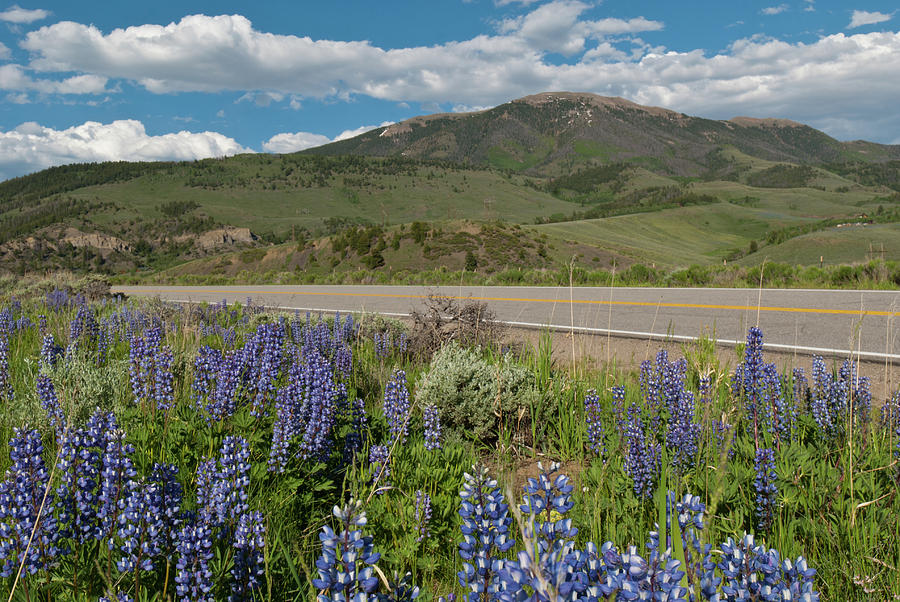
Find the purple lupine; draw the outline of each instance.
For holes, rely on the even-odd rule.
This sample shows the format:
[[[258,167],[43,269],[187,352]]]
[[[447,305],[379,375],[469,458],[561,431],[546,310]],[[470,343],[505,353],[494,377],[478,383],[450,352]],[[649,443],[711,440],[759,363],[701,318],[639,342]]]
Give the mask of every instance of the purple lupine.
[[[640,498],[645,499],[652,498],[656,483],[660,470],[660,464],[661,446],[646,435],[643,421],[640,415],[640,409],[635,403],[629,408],[626,435],[625,470],[633,480],[634,493]]]
[[[808,400],[809,387],[804,368],[798,367],[793,369],[792,374],[793,405],[795,409],[805,409]]]
[[[55,368],[57,362],[64,352],[63,348],[55,343],[54,336],[49,333],[43,336],[39,362],[41,370],[46,372]]]
[[[463,561],[463,568],[458,574],[459,583],[470,593],[468,599],[496,599],[501,589],[500,574],[506,554],[515,544],[515,539],[509,533],[511,522],[506,502],[496,481],[489,477],[486,466],[478,464],[473,467],[472,474],[465,473],[463,487],[459,494],[461,499],[459,512],[462,522],[460,529],[464,539],[459,545],[459,554]]]
[[[161,508],[160,517],[163,525],[160,537],[160,547],[165,558],[170,559],[176,548],[176,537],[182,521],[183,487],[178,477],[179,472],[178,467],[173,464],[154,463],[150,473],[149,481],[158,486],[161,499]]]
[[[795,563],[787,559],[782,562],[777,550],[767,550],[761,546],[756,545],[752,534],[746,534],[741,540],[737,541],[730,537],[720,545],[722,557],[718,565],[724,578],[721,589],[722,597],[727,600],[749,600],[753,599],[778,600],[800,600],[816,602],[820,599],[813,587],[813,578],[817,571],[810,569],[802,556],[797,558]]]
[[[14,394],[12,383],[10,376],[9,355],[9,337],[8,332],[0,331],[0,402],[7,404],[12,401]]]
[[[757,450],[754,462],[756,477],[754,481],[754,488],[756,492],[756,505],[757,525],[761,532],[769,532],[774,524],[777,489],[776,483],[777,479],[774,451],[768,448],[762,448]]]
[[[693,392],[684,389],[683,372],[680,379],[675,373],[668,376],[676,382],[669,383],[666,400],[669,417],[666,433],[666,444],[671,453],[671,461],[673,466],[680,470],[684,470],[691,466],[695,461],[698,450],[698,443],[700,436],[700,425],[694,420],[694,411],[695,407]]]
[[[415,496],[415,507],[414,516],[416,524],[416,531],[418,535],[417,542],[421,542],[431,536],[429,525],[432,515],[431,496],[421,490],[417,490]]]
[[[368,421],[364,401],[359,398],[355,398],[348,403],[349,419],[351,426],[350,430],[345,437],[344,446],[343,459],[345,464],[352,462],[357,453],[363,449],[365,445]]]
[[[868,422],[871,403],[870,380],[866,377],[858,377],[856,364],[848,360],[844,361],[837,375],[828,372],[822,357],[813,357],[813,382],[810,388],[810,410],[821,433],[827,438],[833,440],[840,440],[847,435],[846,428],[851,416],[855,425],[861,425]]]
[[[135,452],[132,445],[125,443],[125,433],[118,429],[114,416],[109,413],[103,432],[104,437],[99,499],[98,516],[100,524],[100,538],[106,539],[110,551],[114,546],[113,538],[121,510],[124,506],[130,482],[137,476],[130,455]]]
[[[328,525],[323,526],[319,538],[322,543],[322,553],[316,561],[318,577],[312,580],[313,587],[323,591],[319,599],[366,601],[375,599],[368,594],[373,594],[378,586],[378,579],[372,567],[380,559],[380,555],[375,552],[371,536],[364,536],[361,529],[368,523],[360,501],[351,500],[344,508],[334,507],[333,514],[342,526],[342,531],[336,532]]]
[[[601,414],[602,410],[599,397],[596,390],[591,389],[586,394],[584,400],[585,418],[587,427],[588,447],[593,453],[602,459],[604,459],[606,452]]]
[[[255,594],[260,588],[265,571],[265,567],[263,554],[265,529],[263,516],[261,512],[256,511],[242,514],[239,519],[232,544],[234,551],[234,562],[231,572],[233,579],[229,601],[234,602],[253,599]]]
[[[373,339],[376,357],[381,360],[385,359],[389,356],[391,349],[391,335],[388,331],[381,333],[377,332],[373,334]]]
[[[171,348],[162,346],[162,330],[158,328],[150,328],[143,337],[132,336],[130,343],[129,360],[130,377],[134,401],[142,407],[149,406],[163,411],[168,410],[174,398],[172,367],[173,355]]]
[[[154,559],[162,553],[162,536],[166,527],[162,518],[163,506],[161,489],[157,483],[149,482],[139,482],[132,480],[129,484],[121,511],[118,516],[117,538],[121,541],[119,548],[121,555],[116,564],[118,570],[123,573],[135,573],[135,581],[139,581],[141,571],[152,571],[154,567]]]
[[[212,543],[212,528],[203,516],[198,516],[186,521],[178,532],[177,545],[177,551],[178,555],[175,568],[176,595],[180,601],[191,602],[214,602],[215,598],[212,591],[213,581],[213,574],[209,564],[213,558]]]
[[[369,461],[372,472],[372,481],[376,489],[376,493],[384,493],[391,485],[389,478],[391,473],[390,458],[390,451],[387,445],[375,445],[370,448]]]
[[[250,465],[250,450],[248,442],[240,436],[229,436],[224,439],[220,452],[217,479],[212,491],[215,517],[218,525],[225,527],[230,531],[234,530],[238,518],[248,510],[247,502],[248,496]]]
[[[759,424],[764,384],[763,339],[763,332],[757,327],[751,327],[748,331],[744,361],[738,365],[732,378],[732,396],[743,401],[745,415],[753,426],[754,437],[758,439]]]
[[[66,428],[66,418],[57,396],[52,380],[47,376],[43,374],[39,374],[36,378],[36,390],[38,398],[47,415],[49,425],[54,428],[58,440],[60,440]]]
[[[393,373],[385,388],[383,406],[384,414],[387,419],[392,438],[404,443],[408,434],[408,421],[410,409],[410,400],[405,370],[396,369]]]
[[[441,430],[440,415],[437,406],[433,404],[427,404],[423,410],[424,434],[424,445],[426,449],[431,450],[441,449]]]
[[[255,416],[267,415],[270,403],[274,400],[277,389],[276,385],[281,369],[281,365],[284,358],[284,344],[285,330],[280,324],[268,323],[259,325],[254,335],[244,348],[245,359],[248,368],[247,387],[252,409],[251,414]]]
[[[78,543],[100,538],[99,518],[100,484],[104,445],[104,430],[106,426],[106,416],[97,410],[89,419],[84,429],[70,429],[65,432],[60,442],[58,468],[61,475],[61,482],[56,492],[60,526],[66,536]]]
[[[624,386],[618,385],[612,387],[612,405],[616,420],[616,426],[620,435],[625,436],[627,426],[627,422],[625,408],[626,391]]]
[[[7,578],[14,574],[22,564],[27,575],[31,575],[48,566],[59,553],[59,533],[56,520],[52,511],[52,498],[48,497],[49,504],[44,504],[45,496],[50,485],[50,475],[42,456],[44,449],[40,434],[37,430],[15,428],[9,444],[11,465],[6,473],[5,480],[0,483],[0,575]]]

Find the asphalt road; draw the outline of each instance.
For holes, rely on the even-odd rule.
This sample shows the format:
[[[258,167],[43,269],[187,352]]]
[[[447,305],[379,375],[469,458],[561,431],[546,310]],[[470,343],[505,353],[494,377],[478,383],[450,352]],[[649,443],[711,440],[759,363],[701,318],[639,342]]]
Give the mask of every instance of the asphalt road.
[[[868,360],[900,360],[900,343],[897,339],[900,310],[900,292],[774,289],[717,289],[565,287],[499,287],[341,286],[261,286],[213,286],[209,287],[137,286],[116,287],[113,291],[185,302],[245,302],[249,297],[255,303],[273,307],[318,311],[367,312],[403,315],[422,305],[430,293],[485,301],[499,319],[514,326],[532,327],[549,326],[557,329],[590,332],[640,338],[671,338],[683,340],[705,335],[727,345],[745,340],[748,327],[757,324],[762,328],[767,349],[846,356],[852,353]]]

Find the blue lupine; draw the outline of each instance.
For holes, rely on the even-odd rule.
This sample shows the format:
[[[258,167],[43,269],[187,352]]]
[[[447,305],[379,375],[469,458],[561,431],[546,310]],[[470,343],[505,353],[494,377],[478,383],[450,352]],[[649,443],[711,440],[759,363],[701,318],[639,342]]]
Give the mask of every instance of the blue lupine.
[[[391,473],[390,460],[390,451],[387,445],[375,445],[370,448],[369,461],[372,472],[372,481],[376,489],[376,493],[384,493],[391,485],[389,478]]]
[[[501,590],[500,574],[507,552],[516,543],[509,533],[511,521],[507,505],[496,481],[488,476],[487,468],[480,464],[474,466],[471,474],[465,472],[463,488],[460,492],[461,499],[459,514],[462,519],[461,531],[464,539],[459,545],[459,555],[464,560],[463,568],[458,574],[459,583],[469,592],[468,599],[472,602],[486,598],[497,599]]]
[[[162,519],[162,497],[159,485],[155,483],[130,481],[123,506],[118,516],[117,536],[121,542],[119,547],[121,555],[117,563],[118,571],[125,573],[134,572],[136,582],[140,578],[138,573],[142,571],[152,571],[154,567],[154,559],[162,553],[162,541],[165,525]]]
[[[174,397],[172,368],[173,354],[170,348],[162,346],[162,332],[160,328],[150,328],[143,337],[133,336],[130,341],[129,360],[130,377],[134,401],[142,407],[151,407],[165,412],[172,404]]]
[[[604,439],[604,432],[602,423],[600,399],[595,390],[592,389],[587,392],[584,399],[585,418],[587,426],[588,444],[588,448],[596,455],[602,459],[605,456],[606,450]]]
[[[135,451],[132,445],[125,443],[125,433],[118,429],[113,415],[109,414],[103,431],[104,443],[100,481],[99,505],[97,514],[100,522],[100,537],[107,539],[107,544],[110,550],[114,547],[113,535],[118,524],[121,510],[124,506],[130,482],[137,476],[130,455]]]
[[[661,446],[646,436],[643,422],[640,416],[640,410],[636,404],[632,404],[628,412],[629,417],[626,430],[625,470],[633,480],[634,491],[637,496],[644,499],[651,499],[655,488],[655,484],[660,472],[660,464]]]
[[[244,348],[245,361],[248,367],[247,385],[252,409],[251,414],[255,416],[267,415],[268,411],[268,406],[274,399],[276,392],[276,385],[284,355],[284,344],[285,332],[283,327],[279,324],[260,324],[254,335]]]
[[[7,332],[0,332],[0,402],[7,403],[13,400],[14,394],[12,383],[10,376],[9,357],[9,336]]]
[[[870,380],[866,377],[858,377],[856,364],[846,359],[836,376],[827,371],[824,360],[820,357],[813,357],[813,366],[812,383],[810,387],[810,410],[822,435],[831,440],[842,440],[846,435],[847,424],[852,416],[854,425],[860,425],[868,422],[871,403]]]
[[[47,376],[43,374],[39,374],[36,378],[36,383],[37,395],[40,402],[47,415],[49,425],[55,429],[58,441],[61,438],[66,426],[66,418],[57,396],[52,380]]]
[[[687,493],[675,506],[676,516],[681,533],[682,549],[685,559],[685,571],[691,600],[696,600],[698,590],[705,599],[715,599],[709,593],[717,590],[722,580],[715,575],[715,564],[711,559],[712,545],[701,543],[699,533],[704,529],[703,518],[705,507],[698,496]]]
[[[380,555],[373,550],[372,536],[363,536],[362,529],[366,524],[366,516],[359,501],[352,500],[342,509],[335,505],[333,515],[342,525],[341,532],[336,532],[328,525],[324,525],[319,536],[322,546],[322,552],[316,562],[316,567],[319,577],[312,580],[313,586],[322,591],[317,598],[321,602],[333,600],[352,600],[356,602],[364,602],[375,599],[374,593],[378,586],[378,578],[371,567],[379,560]]]
[[[807,602],[818,602],[819,596],[813,587],[814,569],[809,569],[803,557],[798,557],[795,564],[789,560],[782,562],[777,550],[767,550],[761,546],[756,545],[752,534],[746,534],[739,542],[730,537],[721,545],[722,557],[718,565],[724,577],[721,589],[724,600],[803,600]]]
[[[211,491],[211,502],[215,526],[224,532],[231,533],[236,529],[239,518],[248,511],[248,496],[250,464],[250,451],[248,442],[240,436],[229,436],[224,439],[219,455],[218,468]]]
[[[694,411],[695,407],[693,393],[684,389],[682,376],[670,385],[670,392],[666,397],[669,416],[666,434],[666,444],[671,453],[671,463],[679,470],[688,469],[694,462],[697,454],[700,435],[700,426],[694,419]],[[668,375],[671,379],[675,380],[677,375]]]
[[[757,449],[754,463],[756,474],[754,482],[754,488],[756,492],[756,504],[757,526],[762,532],[767,532],[772,528],[774,521],[777,490],[777,474],[775,465],[774,450],[766,448]]]
[[[441,449],[441,427],[439,411],[436,405],[432,404],[427,404],[423,410],[424,432],[424,436],[425,440],[424,445],[427,450]]]
[[[757,327],[752,327],[748,330],[744,361],[738,365],[732,378],[732,396],[743,401],[745,414],[753,427],[754,438],[758,438],[760,405],[762,404],[764,371],[763,352],[763,332]]]
[[[160,539],[160,546],[164,557],[171,558],[176,546],[176,536],[181,523],[182,515],[183,487],[178,478],[179,468],[172,464],[166,464],[154,463],[149,479],[153,483],[158,486],[161,499],[161,510],[160,515],[163,530]]]
[[[98,515],[100,499],[100,484],[104,446],[104,432],[107,417],[98,410],[89,419],[84,429],[69,429],[63,436],[60,443],[58,466],[61,477],[61,483],[57,490],[57,502],[59,509],[59,522],[67,537],[79,543],[100,538],[100,528]]]
[[[232,544],[234,551],[234,562],[231,572],[233,579],[229,601],[234,602],[251,599],[261,586],[261,580],[265,573],[265,567],[263,554],[265,529],[263,514],[256,511],[242,514],[239,519]]]
[[[215,598],[212,591],[213,583],[213,574],[209,564],[213,557],[212,544],[212,528],[203,517],[193,517],[193,519],[186,521],[178,532],[177,545],[178,556],[175,567],[176,594],[179,600],[194,602],[214,602]]]
[[[52,502],[44,506],[45,493],[50,486],[50,475],[42,456],[44,449],[39,431],[15,428],[9,444],[11,465],[6,473],[5,479],[0,484],[0,576],[8,577],[14,574],[22,563],[26,574],[33,574],[49,565],[58,554],[59,533],[56,520],[52,512]]]
[[[394,440],[399,439],[401,443],[405,441],[408,434],[408,421],[410,409],[410,400],[405,371],[397,369],[393,373],[385,388],[383,406],[384,414],[388,422],[390,432]]]
[[[418,535],[417,541],[421,542],[431,536],[429,525],[432,515],[431,496],[421,490],[417,490],[415,496],[415,510],[414,510],[416,526],[416,531]]]
[[[42,371],[47,371],[51,370],[55,367],[58,360],[64,353],[63,348],[55,343],[54,335],[48,333],[43,336],[39,362]]]

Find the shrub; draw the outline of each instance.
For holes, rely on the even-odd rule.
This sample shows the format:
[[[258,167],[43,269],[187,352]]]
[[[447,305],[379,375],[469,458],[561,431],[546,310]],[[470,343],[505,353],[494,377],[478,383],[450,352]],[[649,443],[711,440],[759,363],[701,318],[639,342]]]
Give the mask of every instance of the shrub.
[[[496,436],[500,419],[518,431],[527,425],[518,424],[537,395],[534,383],[534,376],[529,370],[512,362],[507,354],[498,364],[491,364],[481,356],[480,348],[466,349],[452,342],[435,354],[429,368],[417,390],[416,400],[421,408],[431,404],[438,407],[443,426],[456,435],[482,440]]]

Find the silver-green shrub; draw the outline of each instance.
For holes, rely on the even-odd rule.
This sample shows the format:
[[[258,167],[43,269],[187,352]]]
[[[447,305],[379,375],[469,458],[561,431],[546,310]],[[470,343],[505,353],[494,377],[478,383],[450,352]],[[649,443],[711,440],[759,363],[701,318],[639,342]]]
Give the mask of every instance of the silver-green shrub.
[[[533,373],[505,356],[500,362],[492,363],[483,358],[480,348],[464,348],[453,342],[443,347],[432,359],[429,369],[418,386],[416,394],[417,403],[421,408],[433,403],[438,407],[442,425],[456,435],[483,440],[496,439],[500,421],[512,432],[520,432],[526,429],[530,416],[529,408],[533,403],[537,395]]]

